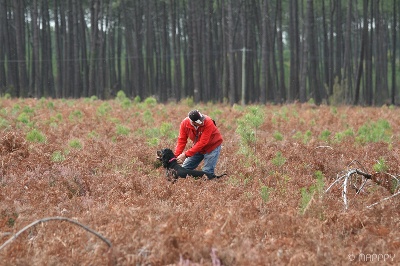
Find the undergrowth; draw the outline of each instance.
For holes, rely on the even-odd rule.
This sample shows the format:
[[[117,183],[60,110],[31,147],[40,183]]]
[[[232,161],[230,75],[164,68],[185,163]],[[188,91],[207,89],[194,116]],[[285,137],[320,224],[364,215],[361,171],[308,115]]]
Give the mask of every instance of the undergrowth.
[[[114,100],[104,101],[95,98],[81,99],[0,99],[0,230],[3,234],[2,243],[28,224],[45,217],[68,217],[78,221],[97,231],[112,242],[112,250],[89,234],[61,221],[34,227],[19,236],[0,252],[0,261],[5,261],[12,265],[98,265],[115,263],[119,265],[172,265],[182,263],[193,265],[211,265],[218,260],[223,265],[348,265],[348,255],[368,251],[395,253],[400,233],[396,231],[399,197],[393,197],[370,209],[365,209],[366,205],[392,195],[398,187],[396,180],[400,171],[399,155],[399,108],[376,108],[315,106],[308,103],[283,106],[232,106],[221,104],[194,104],[193,99],[184,99],[179,104],[162,104],[151,98],[145,99],[131,98],[121,93]],[[214,180],[186,178],[170,182],[156,157],[156,151],[167,146],[174,148],[181,121],[194,106],[215,119],[224,139],[219,160],[215,170],[217,174],[226,172],[227,176]],[[388,188],[367,183],[365,193],[357,193],[350,185],[348,191],[351,202],[348,212],[343,209],[342,187],[333,188],[328,195],[323,192],[353,160],[359,161],[367,172],[378,178],[389,180]]]

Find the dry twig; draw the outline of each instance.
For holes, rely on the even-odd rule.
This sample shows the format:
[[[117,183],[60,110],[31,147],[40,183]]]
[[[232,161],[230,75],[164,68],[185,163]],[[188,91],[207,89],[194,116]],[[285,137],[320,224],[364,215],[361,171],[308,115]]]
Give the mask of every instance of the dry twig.
[[[0,246],[0,250],[1,250],[6,246],[16,239],[18,236],[31,227],[39,223],[41,223],[53,220],[66,221],[72,223],[81,227],[87,231],[97,236],[98,237],[107,244],[110,249],[112,245],[110,241],[95,231],[80,223],[74,220],[64,217],[48,217],[36,221],[26,226],[15,234],[14,236],[9,239],[4,243]]]
[[[368,206],[366,207],[369,208],[370,208],[378,204],[387,200],[400,194],[400,191],[398,191],[398,192],[394,194],[379,201],[375,203]]]

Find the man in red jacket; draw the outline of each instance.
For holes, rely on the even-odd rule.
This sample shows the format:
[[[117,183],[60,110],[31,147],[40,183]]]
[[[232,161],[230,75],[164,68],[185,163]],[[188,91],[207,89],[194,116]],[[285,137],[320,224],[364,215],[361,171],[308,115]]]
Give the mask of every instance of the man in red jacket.
[[[183,163],[183,168],[195,170],[204,158],[204,165],[202,170],[213,175],[221,150],[221,144],[223,141],[222,135],[220,133],[213,120],[209,117],[200,113],[198,110],[193,110],[188,113],[188,117],[183,120],[180,125],[180,129],[176,147],[174,153],[177,158],[177,163]],[[193,146],[184,153],[188,138],[192,140]]]

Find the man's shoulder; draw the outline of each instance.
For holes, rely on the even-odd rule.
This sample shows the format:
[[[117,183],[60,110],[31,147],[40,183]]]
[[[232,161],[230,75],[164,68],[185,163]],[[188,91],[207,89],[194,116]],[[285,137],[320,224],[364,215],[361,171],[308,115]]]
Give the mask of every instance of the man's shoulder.
[[[206,116],[204,120],[204,127],[211,128],[217,127],[216,126],[216,125],[215,121],[211,118],[210,117]]]
[[[192,126],[190,122],[190,120],[187,116],[186,118],[182,120],[181,125],[181,126],[189,128],[193,127]]]

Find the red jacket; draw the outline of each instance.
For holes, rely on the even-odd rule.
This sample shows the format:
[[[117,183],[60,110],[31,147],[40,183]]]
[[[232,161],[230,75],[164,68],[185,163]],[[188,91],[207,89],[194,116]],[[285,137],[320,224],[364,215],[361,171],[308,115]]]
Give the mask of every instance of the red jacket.
[[[185,153],[187,157],[192,156],[198,152],[203,154],[208,153],[212,151],[220,145],[223,141],[222,135],[220,134],[219,130],[215,125],[211,118],[205,115],[204,123],[196,129],[191,123],[189,118],[187,117],[181,122],[179,134],[176,147],[174,152],[175,156],[179,156],[184,150],[186,146],[188,138],[191,139],[194,145],[189,149]]]

